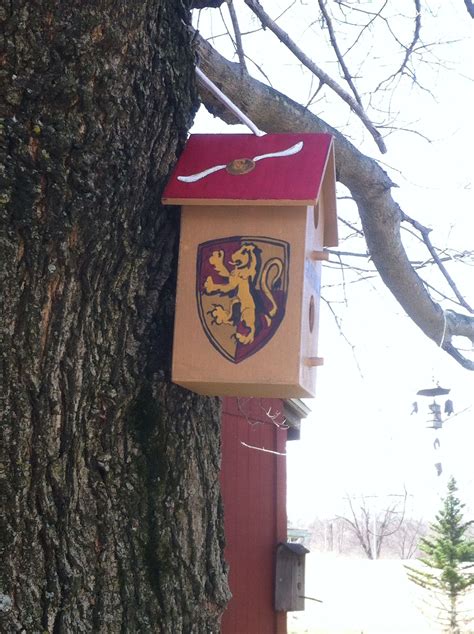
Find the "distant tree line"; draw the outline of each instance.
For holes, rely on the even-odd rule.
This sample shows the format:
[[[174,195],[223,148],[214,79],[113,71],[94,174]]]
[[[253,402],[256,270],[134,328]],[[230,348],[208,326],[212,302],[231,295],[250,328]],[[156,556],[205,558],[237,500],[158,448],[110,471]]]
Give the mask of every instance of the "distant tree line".
[[[396,502],[387,504],[383,509],[376,509],[367,497],[356,498],[352,497],[347,497],[348,509],[345,515],[341,515],[330,518],[316,518],[310,526],[310,545],[315,550],[323,552],[333,552],[337,554],[355,556],[359,555],[370,559],[389,558],[410,559],[421,555],[418,546],[421,539],[428,532],[428,525],[423,518],[410,517],[406,515],[406,495],[402,495]]]

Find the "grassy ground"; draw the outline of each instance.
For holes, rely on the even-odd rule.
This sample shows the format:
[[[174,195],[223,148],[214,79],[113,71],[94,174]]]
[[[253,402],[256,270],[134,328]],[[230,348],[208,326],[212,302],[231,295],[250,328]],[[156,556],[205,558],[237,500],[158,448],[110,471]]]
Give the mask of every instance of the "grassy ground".
[[[428,619],[429,609],[421,604],[423,595],[407,578],[402,560],[381,560],[377,561],[348,559],[310,553],[306,558],[306,596],[321,599],[323,603],[305,600],[305,612],[288,613],[288,634],[440,634],[443,630]],[[474,595],[465,607],[474,608]],[[462,632],[474,632],[474,625],[473,629],[467,628]]]

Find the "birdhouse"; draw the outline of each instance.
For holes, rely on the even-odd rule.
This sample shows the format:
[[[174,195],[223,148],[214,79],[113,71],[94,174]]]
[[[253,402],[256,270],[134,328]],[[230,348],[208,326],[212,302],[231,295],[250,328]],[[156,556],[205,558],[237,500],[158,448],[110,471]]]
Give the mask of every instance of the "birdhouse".
[[[334,154],[332,136],[325,134],[286,134],[258,136],[250,135],[197,134],[191,136],[164,191],[163,204],[182,205],[172,376],[174,382],[198,393],[212,395],[276,397],[314,397],[317,366],[323,364],[318,355],[318,334],[321,261],[327,258],[324,247],[337,245]]]
[[[304,610],[305,588],[305,560],[306,554],[310,551],[301,544],[288,542],[279,544],[277,548],[276,561],[275,588],[275,610],[280,611],[300,611]]]

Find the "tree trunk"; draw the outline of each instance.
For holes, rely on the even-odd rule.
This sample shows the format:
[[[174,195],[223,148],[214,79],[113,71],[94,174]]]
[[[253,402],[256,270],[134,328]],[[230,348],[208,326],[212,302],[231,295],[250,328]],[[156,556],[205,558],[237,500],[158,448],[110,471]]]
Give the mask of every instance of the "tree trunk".
[[[169,382],[179,210],[160,207],[160,194],[182,144],[197,105],[193,53],[187,28],[188,11],[176,0],[63,2],[17,0],[4,6],[7,47],[3,58],[2,107],[7,138],[1,197],[0,273],[2,285],[1,343],[2,435],[5,454],[3,546],[0,631],[29,633],[114,632],[216,633],[228,593],[223,555],[223,527],[218,480],[220,463],[218,402],[181,390]]]
[[[457,595],[451,592],[449,597],[450,601],[449,614],[449,634],[460,634],[458,623],[457,604]]]

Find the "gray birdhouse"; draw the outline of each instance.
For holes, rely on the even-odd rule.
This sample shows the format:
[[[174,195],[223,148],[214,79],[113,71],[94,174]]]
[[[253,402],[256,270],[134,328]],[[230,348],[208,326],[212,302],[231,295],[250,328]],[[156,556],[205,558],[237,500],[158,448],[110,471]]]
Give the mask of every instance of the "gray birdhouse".
[[[277,545],[276,562],[275,593],[275,611],[304,611],[305,583],[305,556],[310,551],[301,544],[287,542]]]

